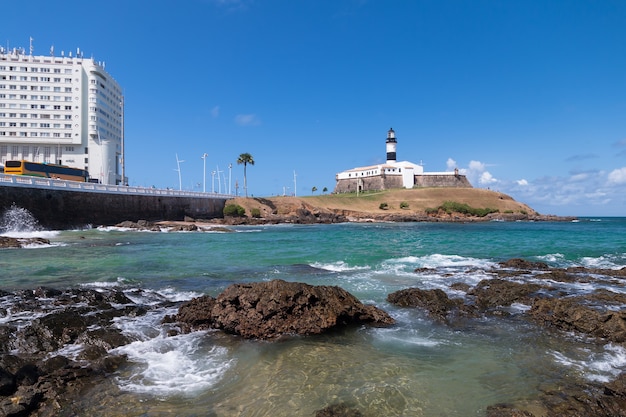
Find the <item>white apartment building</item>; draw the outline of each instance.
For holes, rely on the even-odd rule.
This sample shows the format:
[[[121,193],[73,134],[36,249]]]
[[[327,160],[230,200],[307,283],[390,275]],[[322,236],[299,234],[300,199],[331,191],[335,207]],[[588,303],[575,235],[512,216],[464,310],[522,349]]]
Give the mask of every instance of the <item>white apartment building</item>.
[[[122,90],[118,84],[104,69],[104,64],[95,62],[93,58],[84,59],[79,49],[75,55],[54,56],[52,47],[50,56],[32,56],[32,52],[26,55],[24,48],[8,50],[0,47],[0,164],[8,160],[24,160],[65,165],[88,170],[92,181],[110,185],[127,183],[124,172],[124,142],[123,121],[124,107]]]

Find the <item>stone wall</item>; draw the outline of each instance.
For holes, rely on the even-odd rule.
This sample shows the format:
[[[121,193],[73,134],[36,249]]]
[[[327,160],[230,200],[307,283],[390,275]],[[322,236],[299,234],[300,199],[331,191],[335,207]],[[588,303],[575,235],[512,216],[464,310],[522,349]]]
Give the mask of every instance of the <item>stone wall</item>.
[[[453,187],[472,188],[472,186],[467,179],[465,175],[415,175],[415,187]]]
[[[383,175],[378,176],[358,178],[361,187],[361,191],[372,191],[399,188],[403,188],[402,177],[397,175],[393,176]],[[357,192],[357,178],[353,179],[343,179],[337,180],[336,186],[334,192],[337,193]]]
[[[114,225],[126,220],[147,220],[151,221],[166,220],[184,220],[185,216],[201,219],[219,218],[223,216],[226,198],[211,198],[122,194],[61,190],[54,190],[39,188],[0,186],[0,215],[13,205],[29,210],[43,227],[53,229],[63,229],[76,228],[88,225]]]
[[[443,175],[415,175],[414,180],[414,187],[453,187],[472,188],[472,186],[464,175]],[[386,176],[382,175],[373,177],[359,178],[361,186],[361,191],[374,191],[392,189],[403,188],[402,176]],[[345,193],[357,191],[357,178],[351,179],[338,179],[333,193]]]

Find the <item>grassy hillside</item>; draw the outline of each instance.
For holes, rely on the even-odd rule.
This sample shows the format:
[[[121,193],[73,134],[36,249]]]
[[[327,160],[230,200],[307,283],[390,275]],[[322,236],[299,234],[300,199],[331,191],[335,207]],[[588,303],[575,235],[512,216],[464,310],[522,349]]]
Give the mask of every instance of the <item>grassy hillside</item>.
[[[474,208],[489,208],[497,210],[502,213],[509,212],[517,213],[522,212],[530,214],[535,213],[533,209],[522,203],[516,201],[507,195],[489,190],[473,188],[425,188],[423,189],[401,189],[357,194],[340,194],[303,197],[302,199],[313,206],[362,212],[381,212],[381,204],[386,203],[388,212],[423,212],[429,209],[436,208],[446,202],[451,201],[468,205]]]
[[[398,213],[403,215],[418,214],[423,214],[429,209],[435,209],[447,202],[464,204],[477,209],[491,209],[500,213],[509,213],[533,215],[537,214],[533,209],[522,203],[516,201],[507,195],[489,190],[473,188],[420,188],[418,189],[396,189],[377,192],[336,194],[299,197],[243,198],[239,197],[230,201],[245,208],[247,213],[251,213],[251,209],[258,208],[263,214],[271,212],[284,215],[293,212],[304,205],[325,211],[342,212],[347,215],[356,213],[377,215]],[[382,204],[386,209],[380,208]]]

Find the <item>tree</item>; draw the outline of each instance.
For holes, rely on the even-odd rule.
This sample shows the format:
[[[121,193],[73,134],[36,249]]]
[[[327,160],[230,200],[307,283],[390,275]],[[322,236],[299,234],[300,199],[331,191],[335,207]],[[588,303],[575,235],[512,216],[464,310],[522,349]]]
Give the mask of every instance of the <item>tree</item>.
[[[244,166],[244,185],[245,195],[246,199],[248,197],[247,192],[247,178],[246,169],[248,164],[253,165],[255,163],[253,158],[251,154],[247,153],[242,153],[237,160],[237,164],[241,165],[242,163]]]
[[[315,186],[312,187],[312,191],[313,195],[317,190],[317,187]]]
[[[327,186],[326,188],[325,186],[322,191],[324,192],[322,193],[326,193],[328,190]]]

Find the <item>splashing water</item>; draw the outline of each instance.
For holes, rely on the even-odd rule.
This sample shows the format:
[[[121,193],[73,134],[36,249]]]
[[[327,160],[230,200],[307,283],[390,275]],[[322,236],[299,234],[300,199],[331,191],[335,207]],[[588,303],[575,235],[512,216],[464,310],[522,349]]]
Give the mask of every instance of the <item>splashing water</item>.
[[[38,231],[42,230],[42,229],[37,220],[29,210],[20,207],[13,205],[5,211],[0,219],[0,233],[18,233]]]

